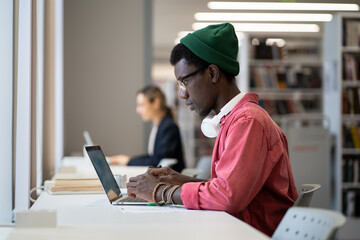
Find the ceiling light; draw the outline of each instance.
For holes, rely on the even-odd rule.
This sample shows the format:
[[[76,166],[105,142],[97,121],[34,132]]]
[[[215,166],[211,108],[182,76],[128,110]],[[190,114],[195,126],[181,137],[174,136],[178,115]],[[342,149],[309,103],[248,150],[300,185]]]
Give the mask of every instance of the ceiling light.
[[[244,32],[319,32],[320,28],[317,24],[299,24],[267,23],[232,23],[235,29],[235,31]],[[200,23],[194,23],[192,26],[194,30],[197,30],[216,23],[202,22]]]
[[[214,2],[216,1],[207,3],[210,9],[235,10],[287,10],[298,11],[302,10],[317,11],[359,11],[359,6],[356,4],[350,4],[328,3],[293,3],[283,2],[285,3],[277,2]]]
[[[277,21],[298,22],[302,21],[309,22],[316,22],[320,21],[323,22],[332,20],[332,14],[313,14],[291,13],[225,13],[203,12],[197,12],[194,16],[197,21],[257,21]]]

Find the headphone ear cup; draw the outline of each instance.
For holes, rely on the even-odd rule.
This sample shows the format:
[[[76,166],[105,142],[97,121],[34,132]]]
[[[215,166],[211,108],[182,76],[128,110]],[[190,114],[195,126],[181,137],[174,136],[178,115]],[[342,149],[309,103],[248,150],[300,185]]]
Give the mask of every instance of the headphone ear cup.
[[[214,117],[209,117],[209,116],[204,119],[203,120],[201,124],[201,130],[205,136],[209,138],[213,138],[217,136],[220,129],[219,122],[218,118],[216,116]]]

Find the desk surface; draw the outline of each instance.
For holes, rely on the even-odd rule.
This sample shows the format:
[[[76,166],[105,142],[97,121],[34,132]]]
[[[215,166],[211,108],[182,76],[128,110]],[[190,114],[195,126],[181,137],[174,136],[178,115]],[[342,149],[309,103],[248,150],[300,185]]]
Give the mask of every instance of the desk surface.
[[[214,239],[269,239],[269,238],[245,223],[235,218],[224,212],[215,211],[193,210],[188,210],[184,208],[174,207],[140,206],[112,206],[107,200],[105,194],[89,195],[51,195],[43,193],[30,210],[51,209],[57,210],[58,228],[41,228],[23,229],[15,228],[9,235],[8,240],[27,239],[46,240],[57,239],[100,239],[113,238],[114,236],[129,237],[132,239],[163,239],[167,238],[172,239],[205,239],[209,240]]]

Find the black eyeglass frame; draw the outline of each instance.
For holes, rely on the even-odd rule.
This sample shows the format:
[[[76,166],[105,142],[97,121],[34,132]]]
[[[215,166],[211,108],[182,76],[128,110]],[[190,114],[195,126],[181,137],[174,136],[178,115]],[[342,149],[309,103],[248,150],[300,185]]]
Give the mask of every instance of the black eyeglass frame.
[[[177,83],[179,86],[181,90],[186,91],[186,87],[188,84],[188,80],[185,80],[188,78],[192,76],[194,76],[205,70],[208,67],[201,67],[196,70],[188,74],[181,78],[177,79]]]

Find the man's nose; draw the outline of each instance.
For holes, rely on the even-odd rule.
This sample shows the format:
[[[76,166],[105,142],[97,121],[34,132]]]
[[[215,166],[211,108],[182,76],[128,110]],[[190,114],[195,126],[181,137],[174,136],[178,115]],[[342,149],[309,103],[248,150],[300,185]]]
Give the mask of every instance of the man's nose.
[[[188,98],[188,94],[186,89],[181,89],[180,87],[179,92],[179,97],[182,99],[187,99]]]

